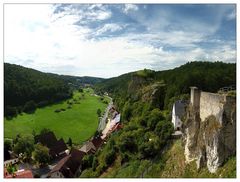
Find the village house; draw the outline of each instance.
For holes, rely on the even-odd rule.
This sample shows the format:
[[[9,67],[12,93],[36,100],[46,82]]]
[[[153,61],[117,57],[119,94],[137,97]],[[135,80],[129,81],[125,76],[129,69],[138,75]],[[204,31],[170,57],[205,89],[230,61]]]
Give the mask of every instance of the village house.
[[[11,165],[17,164],[19,162],[19,158],[13,158],[15,159],[11,159],[4,161],[4,167],[7,167]]]
[[[182,128],[182,117],[184,116],[186,112],[187,102],[182,100],[179,100],[175,102],[173,106],[172,113],[172,122],[174,126],[174,130],[180,131]]]
[[[92,142],[93,141],[88,141],[80,148],[80,152],[81,151],[87,154],[94,154],[95,153],[97,149]]]
[[[35,141],[35,143],[40,143],[45,146],[49,148],[49,154],[52,158],[61,157],[65,156],[66,154],[66,150],[68,149],[63,139],[57,140],[57,139],[53,132],[50,131],[40,135],[38,135],[34,137]]]
[[[4,168],[4,178],[33,178],[33,174],[31,170],[27,170],[23,169],[19,170],[18,171],[13,173],[14,174],[10,174],[8,173],[6,168]]]
[[[50,178],[73,178],[79,176],[81,172],[81,166],[82,158],[84,157],[85,153],[81,151],[76,149],[72,149],[70,154],[66,156],[58,162],[56,166],[50,171],[47,177]]]

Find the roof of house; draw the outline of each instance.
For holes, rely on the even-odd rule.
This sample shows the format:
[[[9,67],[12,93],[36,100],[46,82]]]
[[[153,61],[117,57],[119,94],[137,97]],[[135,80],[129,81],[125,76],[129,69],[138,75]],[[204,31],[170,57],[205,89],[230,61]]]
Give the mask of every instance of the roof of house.
[[[52,169],[48,175],[49,176],[53,173],[57,171],[61,172],[62,173],[64,177],[69,178],[74,177],[75,174],[77,170],[81,164],[82,159],[85,154],[85,153],[76,149],[72,149],[71,152],[71,154],[65,157],[57,163],[57,165]]]
[[[68,155],[67,156],[61,159],[57,164],[50,172],[50,173],[54,173],[54,172],[58,171],[63,167],[67,160],[70,160],[68,159],[72,156]]]
[[[55,155],[60,153],[68,149],[67,148],[67,147],[63,139],[62,138],[56,142],[55,145],[50,148],[50,153],[51,155]]]
[[[12,175],[8,174],[8,175],[4,177],[7,178],[33,178],[33,174],[31,170],[20,170],[16,172]]]
[[[35,136],[35,142],[38,143],[38,142],[48,147],[49,149],[49,153],[51,156],[55,156],[64,151],[68,148],[67,147],[63,139],[57,140],[57,139],[53,132],[49,131],[51,132],[46,132],[46,133]]]
[[[95,152],[96,151],[96,147],[94,145],[91,141],[89,141],[85,143],[80,149],[80,151],[82,151],[86,153]]]
[[[85,154],[83,151],[78,150],[74,148],[72,148],[71,152],[71,156],[73,159],[81,162],[81,161]]]
[[[54,133],[50,131],[43,134],[37,135],[34,137],[36,143],[40,143],[48,147],[49,148],[50,148],[55,145],[55,144],[57,141],[57,139]]]
[[[185,113],[185,108],[187,104],[187,103],[181,100],[178,101],[177,100],[174,104],[174,108],[173,106],[175,114],[175,115],[179,117],[182,117]]]
[[[102,138],[100,137],[96,137],[91,140],[96,149],[98,149],[100,146],[101,148],[101,146],[103,143],[104,142]]]

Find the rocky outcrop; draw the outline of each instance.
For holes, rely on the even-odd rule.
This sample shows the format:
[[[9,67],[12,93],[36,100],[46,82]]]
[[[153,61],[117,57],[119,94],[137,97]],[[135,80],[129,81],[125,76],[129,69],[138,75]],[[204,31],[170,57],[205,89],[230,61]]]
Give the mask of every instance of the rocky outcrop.
[[[215,94],[204,92],[199,92],[195,87],[191,94],[191,102],[189,106],[187,114],[187,118],[184,124],[183,138],[185,145],[185,158],[187,163],[192,161],[196,161],[198,169],[206,165],[209,171],[212,173],[216,172],[219,166],[221,166],[228,157],[236,154],[236,98],[223,95]]]

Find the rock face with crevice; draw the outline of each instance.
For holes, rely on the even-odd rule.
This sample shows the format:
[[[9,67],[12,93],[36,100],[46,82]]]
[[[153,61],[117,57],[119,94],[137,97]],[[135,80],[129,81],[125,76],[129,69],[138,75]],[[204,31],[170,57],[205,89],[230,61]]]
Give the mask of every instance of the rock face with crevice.
[[[184,124],[183,135],[183,140],[185,144],[185,158],[187,163],[192,161],[196,161],[198,169],[199,168],[206,166],[211,173],[215,173],[219,166],[221,166],[227,158],[231,156],[236,154],[236,98],[225,95],[222,95],[199,91],[196,87],[191,87],[191,101],[188,108],[186,120]]]

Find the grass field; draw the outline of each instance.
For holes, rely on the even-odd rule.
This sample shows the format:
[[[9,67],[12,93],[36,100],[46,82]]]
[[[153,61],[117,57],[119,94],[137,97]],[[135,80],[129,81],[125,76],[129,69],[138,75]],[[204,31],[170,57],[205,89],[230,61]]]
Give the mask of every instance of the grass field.
[[[57,104],[38,109],[32,114],[28,114],[24,113],[10,120],[4,119],[4,138],[15,138],[17,134],[25,135],[28,134],[32,134],[33,130],[38,134],[43,128],[46,128],[52,130],[58,138],[63,138],[67,142],[69,137],[71,137],[74,144],[80,144],[85,141],[93,135],[96,130],[98,126],[98,122],[97,109],[99,108],[103,113],[107,105],[107,104],[102,102],[99,97],[92,95],[93,91],[92,89],[84,89],[84,96],[81,95],[83,93],[75,92],[72,99],[67,100],[73,102],[75,98],[75,103],[72,104],[72,108],[68,109],[69,103],[68,105],[67,101]],[[54,111],[62,108],[67,110],[57,113]],[[103,99],[109,101],[108,97]]]

